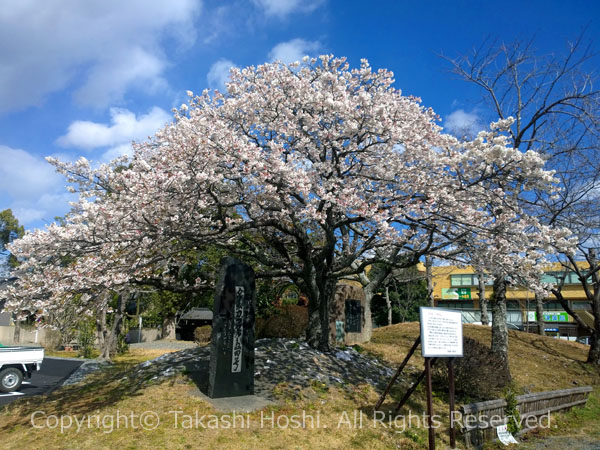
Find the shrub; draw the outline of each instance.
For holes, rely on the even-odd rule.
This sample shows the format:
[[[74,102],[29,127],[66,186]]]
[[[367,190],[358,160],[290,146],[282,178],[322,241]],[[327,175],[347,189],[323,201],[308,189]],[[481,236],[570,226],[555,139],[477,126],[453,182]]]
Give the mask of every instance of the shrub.
[[[502,397],[503,391],[510,381],[510,374],[502,358],[490,351],[488,347],[471,338],[464,337],[463,346],[463,357],[454,358],[455,392],[457,396],[466,400],[484,400]],[[437,388],[444,389],[448,387],[448,380],[447,359],[441,357],[435,365],[433,372],[433,380]]]
[[[45,328],[44,333],[45,333],[44,338],[44,347],[48,350],[54,350],[58,349],[61,345],[61,341],[62,339],[60,330],[55,329]]]
[[[505,410],[505,417],[508,417],[507,430],[514,435],[520,430],[520,424],[521,420],[516,397],[515,387],[511,383],[506,388],[504,397],[507,404]]]
[[[208,325],[205,325],[200,327],[196,327],[194,331],[194,341],[199,345],[205,345],[211,342],[211,338],[212,330],[212,326]]]
[[[130,328],[130,324],[128,318],[124,317],[123,319],[121,331],[117,339],[116,348],[116,352],[119,356],[125,354],[129,352],[129,344],[127,338],[128,333]]]
[[[257,319],[256,326],[256,338],[300,338],[304,335],[308,322],[308,310],[305,306],[291,305],[284,305],[276,308],[276,312],[269,317]]]
[[[96,337],[95,323],[93,319],[89,319],[81,322],[78,327],[77,339],[79,346],[79,356],[86,358],[91,358],[94,347],[94,344]]]

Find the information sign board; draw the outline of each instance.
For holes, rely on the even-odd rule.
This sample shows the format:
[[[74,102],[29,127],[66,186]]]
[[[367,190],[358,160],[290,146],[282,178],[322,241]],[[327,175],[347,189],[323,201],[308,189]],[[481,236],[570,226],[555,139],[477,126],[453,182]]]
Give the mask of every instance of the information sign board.
[[[454,311],[440,308],[420,307],[420,314],[421,337],[422,341],[421,345],[423,357],[463,357],[463,349],[462,316],[461,311]]]

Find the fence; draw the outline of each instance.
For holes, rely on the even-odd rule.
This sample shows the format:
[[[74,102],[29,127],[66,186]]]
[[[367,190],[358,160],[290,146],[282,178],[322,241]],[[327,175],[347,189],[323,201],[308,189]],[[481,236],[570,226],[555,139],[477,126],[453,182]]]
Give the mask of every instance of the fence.
[[[505,415],[505,409],[508,403],[503,398],[461,406],[459,410],[461,414],[459,427],[462,427],[462,431],[467,448],[473,446],[477,448],[481,447],[484,442],[495,438],[495,427],[507,423],[508,419]],[[568,389],[527,394],[516,397],[518,411],[525,424],[528,417],[540,417],[548,413],[566,409],[586,403],[590,392],[594,389],[590,386]]]

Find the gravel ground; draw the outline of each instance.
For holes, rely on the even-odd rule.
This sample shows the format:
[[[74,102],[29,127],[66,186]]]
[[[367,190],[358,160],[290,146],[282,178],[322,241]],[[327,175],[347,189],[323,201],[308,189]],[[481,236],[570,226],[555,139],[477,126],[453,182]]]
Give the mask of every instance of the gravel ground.
[[[307,343],[288,339],[262,339],[255,342],[255,394],[266,399],[274,399],[274,386],[283,383],[294,391],[311,386],[316,382],[329,386],[353,386],[360,383],[376,384],[381,390],[394,371],[377,360],[359,353],[354,349],[349,347],[328,353],[323,353],[308,347]],[[122,381],[141,387],[164,380],[186,371],[201,390],[206,388],[208,381],[208,372],[210,357],[210,346],[199,347],[193,343],[178,341],[172,342],[157,341],[147,343],[131,344],[129,348],[160,349],[183,349],[142,363],[132,368]],[[82,366],[67,383],[72,384],[82,381],[87,374],[102,368],[102,364],[91,361]]]
[[[105,361],[93,360],[88,360],[81,365],[68,379],[63,382],[63,386],[75,384],[83,380],[87,375],[107,366],[111,364]]]
[[[587,436],[556,436],[519,444],[518,448],[525,450],[600,450],[600,440]]]

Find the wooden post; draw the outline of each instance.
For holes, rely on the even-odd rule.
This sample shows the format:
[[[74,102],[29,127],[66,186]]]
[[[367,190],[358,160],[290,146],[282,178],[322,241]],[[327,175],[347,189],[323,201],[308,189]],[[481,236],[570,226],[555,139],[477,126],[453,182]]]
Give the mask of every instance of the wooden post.
[[[456,448],[456,432],[453,421],[453,415],[455,408],[455,388],[453,362],[453,358],[448,358],[448,362],[449,390],[449,395],[450,423],[450,446],[452,449]]]
[[[415,341],[412,346],[405,358],[388,384],[386,388],[380,397],[374,409],[377,410],[380,408],[387,395],[390,391],[393,385],[414,353],[417,347],[421,341],[421,337],[420,335]]]
[[[433,418],[432,420],[433,413],[432,390],[431,362],[428,356],[425,360],[426,383],[427,399],[427,404],[428,426],[429,446],[429,450],[435,450],[435,431],[433,427]]]

